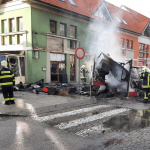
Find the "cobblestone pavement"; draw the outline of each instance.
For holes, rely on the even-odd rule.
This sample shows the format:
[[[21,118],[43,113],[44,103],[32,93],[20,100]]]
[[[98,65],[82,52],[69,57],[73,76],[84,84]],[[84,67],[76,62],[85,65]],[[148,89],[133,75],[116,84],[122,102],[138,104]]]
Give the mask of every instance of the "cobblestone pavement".
[[[101,149],[108,150],[146,150],[150,150],[150,126],[150,118],[148,121],[147,123],[147,127],[143,128],[135,129],[134,131],[128,132],[112,132],[112,133],[105,136],[103,137],[105,138],[101,139],[101,143],[103,144],[103,148],[102,146]],[[150,103],[145,104],[141,102],[143,100],[141,99],[131,98],[127,98],[121,99],[117,98],[111,99],[113,98],[106,98],[99,100],[99,103],[108,104],[112,104],[112,105],[124,107],[139,110],[149,110],[150,108]],[[146,116],[149,118],[150,116]]]
[[[113,136],[111,140],[110,136],[109,139],[106,141],[102,141],[102,142],[104,145],[104,149],[107,150],[130,150],[128,149],[133,150],[149,150],[150,148],[150,127],[147,127],[147,128],[135,131],[133,131],[124,135],[121,137],[118,136],[118,137]]]

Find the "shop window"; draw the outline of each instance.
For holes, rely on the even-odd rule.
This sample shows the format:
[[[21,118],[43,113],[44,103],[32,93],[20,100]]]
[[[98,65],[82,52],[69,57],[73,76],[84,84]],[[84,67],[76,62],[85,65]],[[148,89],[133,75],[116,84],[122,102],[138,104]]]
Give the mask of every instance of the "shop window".
[[[60,35],[66,37],[66,24],[62,23],[60,23]]]
[[[57,30],[56,31],[57,23],[58,22],[51,20],[50,21],[50,31],[52,34],[56,34]]]
[[[66,67],[65,62],[51,62],[51,81],[54,82],[64,83],[67,82]]]
[[[23,18],[22,17],[18,17],[18,31],[23,31]]]
[[[70,29],[70,38],[76,38],[76,29],[77,31],[76,26],[72,26],[71,24]]]
[[[74,55],[70,55],[70,81],[75,81],[75,56]]]
[[[14,32],[15,30],[15,20],[14,19],[10,19],[10,32]]]
[[[11,45],[15,45],[15,35],[11,35],[10,38],[10,43]]]
[[[2,36],[1,40],[2,38],[2,45],[7,45],[7,36]]]
[[[124,39],[122,37],[121,42],[121,48],[124,48]]]
[[[126,40],[126,48],[129,49],[129,40]]]
[[[7,20],[2,20],[2,33],[7,33]]]
[[[76,49],[76,41],[72,40],[70,40],[70,48],[72,49]]]
[[[66,67],[65,60],[65,55],[63,54],[58,54],[52,53],[50,54],[51,66],[51,82],[55,82],[53,83],[57,82],[62,83],[66,83],[67,81]]]
[[[130,49],[133,49],[133,41],[130,41]]]

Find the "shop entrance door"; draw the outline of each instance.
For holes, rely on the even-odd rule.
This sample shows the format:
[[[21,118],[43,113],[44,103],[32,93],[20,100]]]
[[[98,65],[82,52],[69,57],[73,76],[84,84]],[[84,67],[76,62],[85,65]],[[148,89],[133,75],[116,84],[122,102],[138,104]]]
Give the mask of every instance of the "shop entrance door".
[[[51,82],[57,83],[58,81],[59,83],[59,62],[51,62]]]
[[[54,83],[61,83],[66,82],[67,79],[65,78],[67,78],[66,73],[65,62],[51,62],[51,82]]]

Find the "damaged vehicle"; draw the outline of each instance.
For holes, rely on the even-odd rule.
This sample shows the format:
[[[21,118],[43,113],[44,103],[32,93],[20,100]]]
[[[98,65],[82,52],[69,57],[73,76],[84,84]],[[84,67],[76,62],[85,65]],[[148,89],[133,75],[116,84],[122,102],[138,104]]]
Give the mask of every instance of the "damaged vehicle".
[[[138,96],[138,93],[142,90],[141,85],[142,83],[139,75],[139,71],[138,68],[134,67],[132,64],[132,60],[130,60],[126,62],[120,62],[120,63],[115,61],[109,56],[103,53],[102,52],[99,56],[94,59],[94,63],[93,68],[91,83],[91,88],[90,94],[93,95],[102,95],[102,93],[107,93],[107,96],[114,95],[118,93],[124,93],[124,96],[128,97],[129,96]],[[82,91],[86,91],[85,86],[84,88],[83,86]]]
[[[17,53],[15,54],[16,53],[12,54],[4,53],[5,54],[1,54],[0,57],[0,62],[4,60],[6,60],[8,64],[8,68],[12,70],[14,74],[15,78],[15,84],[19,84],[21,81],[24,85],[25,81],[25,58],[23,54],[22,53],[18,54]],[[1,66],[0,64],[0,68],[1,70]]]

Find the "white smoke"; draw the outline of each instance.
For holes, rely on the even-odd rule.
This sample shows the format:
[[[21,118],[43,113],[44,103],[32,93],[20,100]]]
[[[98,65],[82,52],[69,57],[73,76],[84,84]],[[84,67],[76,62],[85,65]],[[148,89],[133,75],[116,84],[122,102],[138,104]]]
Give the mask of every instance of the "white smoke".
[[[88,45],[90,44],[90,52],[89,52],[92,57],[87,62],[86,60],[86,65],[91,72],[93,70],[91,69],[94,64],[94,57],[97,57],[101,54],[99,53],[103,53],[107,55],[117,62],[125,62],[124,55],[123,57],[123,53],[121,50],[121,40],[119,34],[119,30],[118,32],[117,25],[121,22],[117,22],[116,20],[111,22],[113,22],[113,24],[107,24],[94,22],[94,21],[90,23],[90,29],[93,33],[93,38],[91,42],[91,45],[89,42]],[[116,87],[121,90],[126,90],[127,88],[127,83],[116,80],[112,74],[110,72],[110,74],[106,76],[106,81],[110,86],[115,87]],[[120,17],[118,18],[121,18],[122,17],[117,14],[115,15]],[[92,76],[92,72],[90,75]]]

